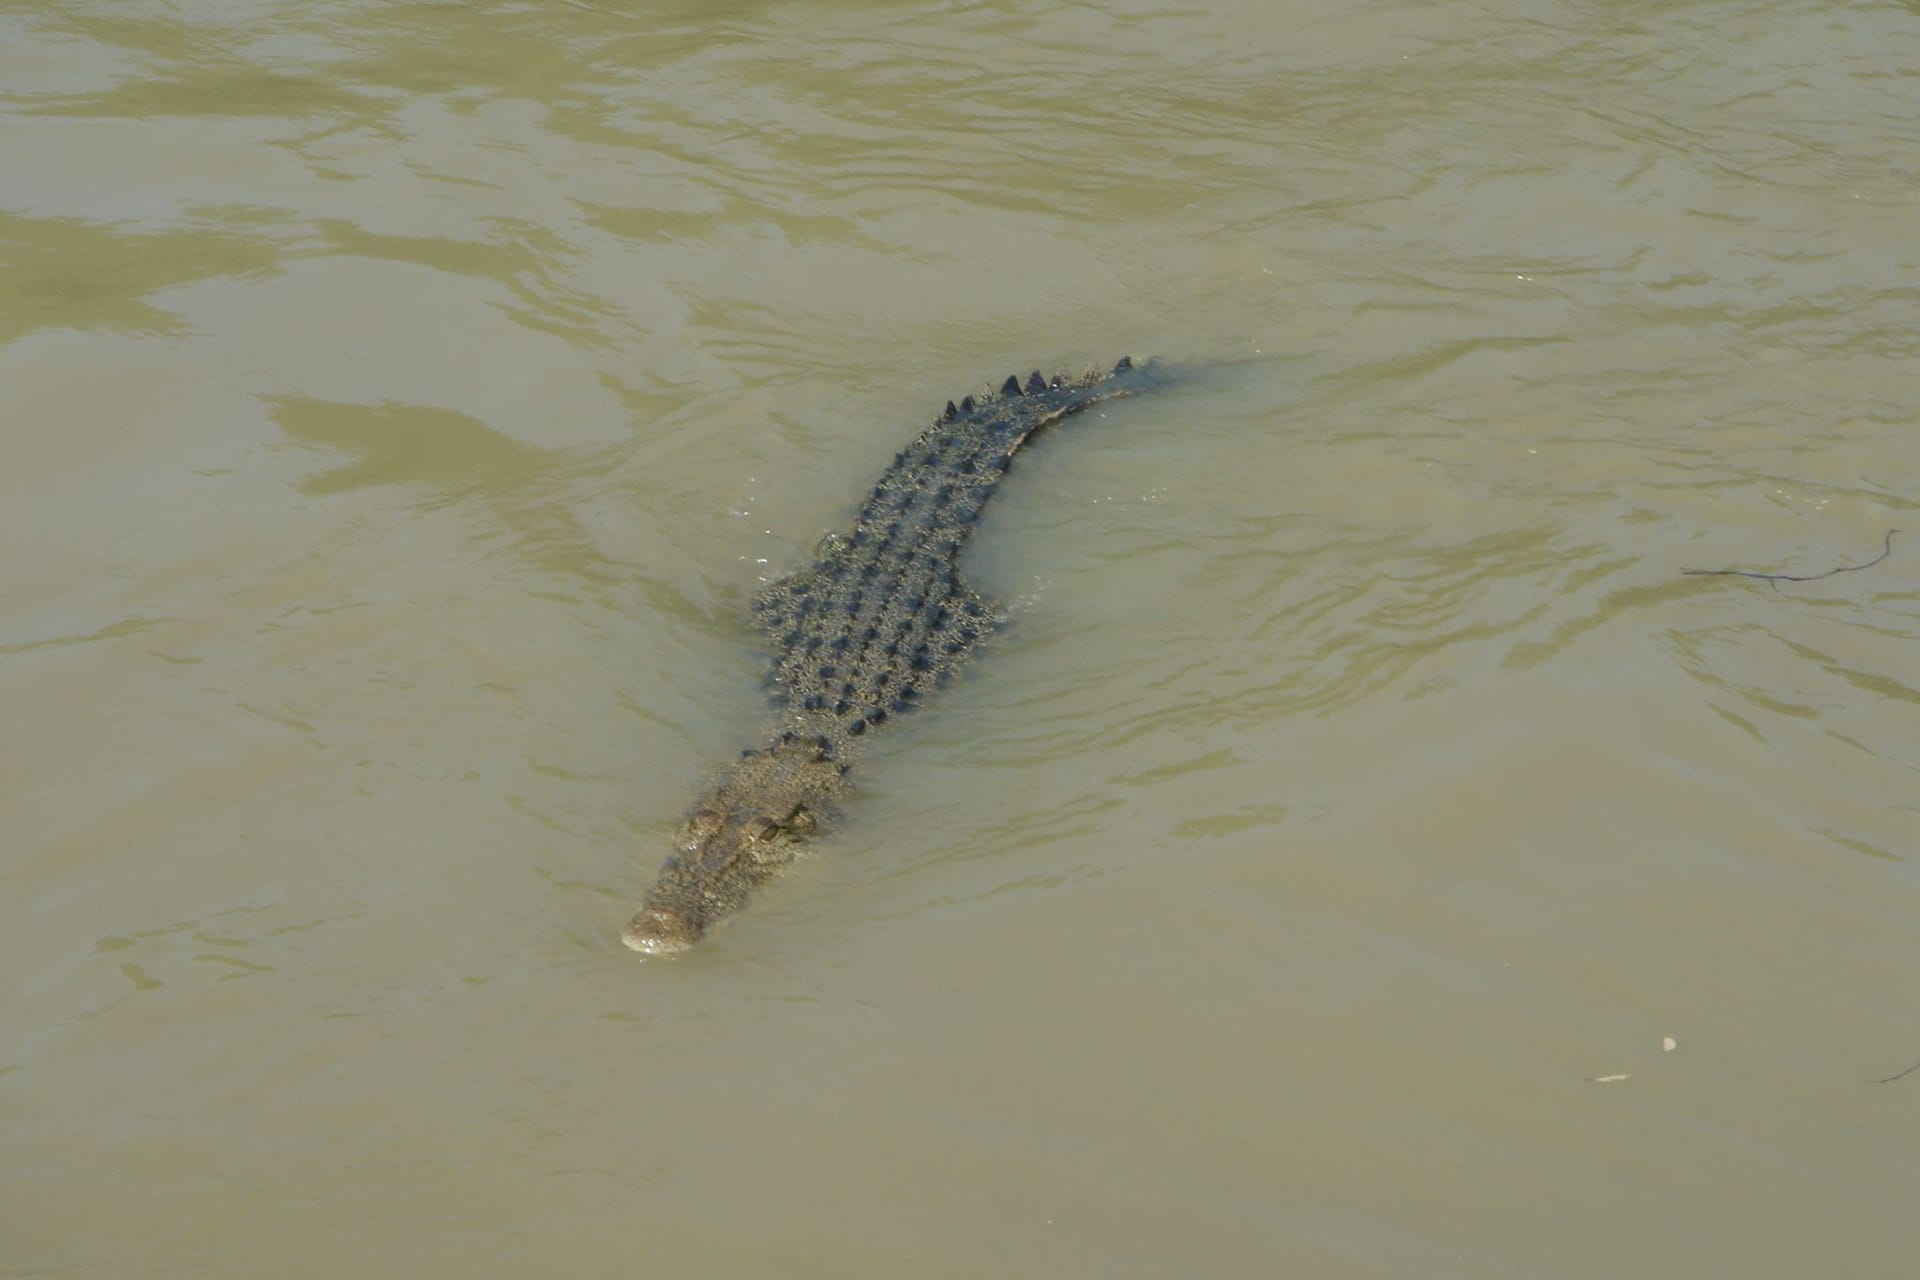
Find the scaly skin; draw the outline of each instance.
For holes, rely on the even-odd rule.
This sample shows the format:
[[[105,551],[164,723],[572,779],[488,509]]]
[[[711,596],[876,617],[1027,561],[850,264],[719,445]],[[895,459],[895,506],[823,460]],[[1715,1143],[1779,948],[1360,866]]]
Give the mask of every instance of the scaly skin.
[[[717,918],[741,907],[750,892],[794,856],[798,842],[819,829],[843,783],[844,766],[826,758],[817,743],[785,742],[751,753],[727,770],[689,814],[655,884],[623,934],[625,946],[647,955],[669,955],[689,949]]]
[[[996,607],[961,579],[956,564],[980,514],[1017,452],[1036,432],[1102,401],[1131,394],[1163,380],[1160,370],[1124,359],[1111,372],[1008,380],[997,390],[953,404],[896,458],[867,498],[852,526],[823,540],[816,565],[766,587],[753,601],[754,617],[774,641],[776,701],[784,721],[777,738],[728,769],[690,813],[654,887],[622,936],[627,947],[652,957],[684,951],[794,856],[798,844],[825,826],[849,766],[872,730],[919,705],[925,693],[963,665],[998,620]]]

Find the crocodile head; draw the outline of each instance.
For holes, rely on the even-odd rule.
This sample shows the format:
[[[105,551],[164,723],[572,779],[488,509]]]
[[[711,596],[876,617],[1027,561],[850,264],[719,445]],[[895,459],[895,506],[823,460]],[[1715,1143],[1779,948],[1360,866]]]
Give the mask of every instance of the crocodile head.
[[[723,775],[688,816],[656,882],[621,937],[627,947],[648,956],[670,955],[689,949],[716,919],[742,907],[749,893],[793,857],[798,844],[817,829],[840,783],[845,767],[827,758],[816,744],[783,743],[747,755]]]

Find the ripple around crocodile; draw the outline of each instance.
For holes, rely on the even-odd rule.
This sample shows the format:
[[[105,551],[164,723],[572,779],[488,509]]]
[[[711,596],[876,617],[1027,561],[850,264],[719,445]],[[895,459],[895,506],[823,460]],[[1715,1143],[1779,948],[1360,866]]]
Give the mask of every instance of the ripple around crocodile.
[[[1156,364],[1123,359],[1111,369],[1072,376],[1009,378],[996,390],[949,403],[933,424],[894,458],[849,527],[822,539],[814,565],[768,586],[751,602],[755,620],[774,642],[773,698],[783,718],[775,738],[726,769],[689,813],[652,889],[622,936],[627,947],[651,956],[684,951],[792,857],[798,844],[830,821],[847,772],[870,732],[920,705],[929,691],[963,665],[1000,619],[994,604],[963,581],[956,565],[976,522],[1017,452],[1035,433],[1090,406],[1152,387],[1165,378]]]

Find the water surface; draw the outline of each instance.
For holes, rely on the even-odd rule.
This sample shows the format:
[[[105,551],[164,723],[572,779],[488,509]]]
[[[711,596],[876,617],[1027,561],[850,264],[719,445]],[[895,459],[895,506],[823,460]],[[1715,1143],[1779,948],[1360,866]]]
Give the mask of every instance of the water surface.
[[[1124,4],[24,2],[0,19],[0,1133],[0,1276],[710,1275],[1526,1277],[1900,1275],[1913,1265],[1920,1075],[1876,1086],[1920,1057],[1920,575],[1917,10],[1902,4]],[[765,726],[749,594],[794,567],[944,400],[1009,374],[1155,352],[1200,371],[1188,385],[1072,422],[1022,456],[973,545],[969,576],[1011,606],[1012,624],[929,712],[888,728],[834,837],[690,957],[641,964],[616,939],[698,786]],[[1877,567],[1796,585],[1680,574],[1703,566],[1810,574],[1872,558],[1891,527],[1911,531]]]

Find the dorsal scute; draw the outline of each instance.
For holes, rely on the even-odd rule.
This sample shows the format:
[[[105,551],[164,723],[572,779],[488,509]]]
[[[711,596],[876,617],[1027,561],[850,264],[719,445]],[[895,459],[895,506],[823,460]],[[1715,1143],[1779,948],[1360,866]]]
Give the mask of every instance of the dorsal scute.
[[[800,627],[823,602],[822,592],[829,585],[821,568],[815,567],[782,578],[769,584],[753,596],[750,607],[755,623],[775,638],[776,647],[781,647],[781,639],[788,632]]]

